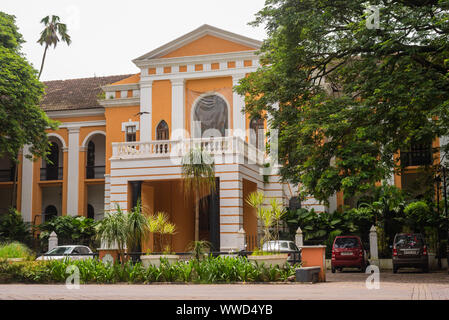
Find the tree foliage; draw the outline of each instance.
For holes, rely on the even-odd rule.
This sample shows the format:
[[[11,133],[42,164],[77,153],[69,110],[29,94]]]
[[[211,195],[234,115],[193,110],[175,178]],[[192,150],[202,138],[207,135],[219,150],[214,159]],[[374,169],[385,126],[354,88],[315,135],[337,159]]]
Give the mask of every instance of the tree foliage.
[[[394,156],[398,150],[408,148],[412,142],[429,140],[448,133],[449,81],[448,77],[449,49],[449,1],[415,1],[409,0],[369,1],[379,8],[380,29],[367,28],[367,22],[372,20],[366,9],[365,0],[267,0],[264,8],[257,15],[253,25],[265,24],[268,35],[260,51],[262,67],[241,81],[235,91],[246,96],[247,111],[255,115],[266,111],[273,116],[272,127],[279,129],[279,158],[282,164],[281,174],[284,179],[301,185],[303,194],[311,194],[324,202],[337,191],[344,190],[346,196],[367,191],[375,182],[386,178],[400,168]]]
[[[50,120],[39,106],[40,99],[45,90],[43,84],[38,81],[36,70],[30,65],[21,52],[21,45],[24,41],[15,24],[15,17],[4,13],[0,12],[0,132],[0,156],[8,155],[15,161],[20,149],[25,145],[30,145],[30,152],[37,157],[45,157],[48,147],[48,141],[45,129],[49,128],[56,128],[56,122]]]

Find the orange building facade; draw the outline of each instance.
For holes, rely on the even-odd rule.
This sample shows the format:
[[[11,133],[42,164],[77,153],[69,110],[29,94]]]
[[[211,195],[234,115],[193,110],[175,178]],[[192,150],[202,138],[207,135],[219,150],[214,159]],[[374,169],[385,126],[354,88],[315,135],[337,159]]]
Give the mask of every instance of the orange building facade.
[[[263,131],[268,125],[244,114],[244,98],[232,90],[239,80],[259,68],[259,59],[256,53],[262,43],[256,40],[205,25],[132,61],[141,72],[129,75],[46,82],[47,88],[42,107],[49,117],[60,122],[59,129],[47,131],[52,145],[49,162],[41,160],[31,161],[25,158],[28,148],[24,148],[18,172],[17,195],[16,205],[26,221],[38,224],[55,215],[87,216],[98,220],[118,206],[125,212],[141,199],[146,212],[166,211],[179,230],[172,240],[174,251],[184,251],[188,243],[194,239],[194,200],[183,194],[181,171],[183,156],[192,148],[201,147],[214,157],[217,191],[202,196],[199,233],[201,239],[211,241],[219,250],[237,249],[237,233],[243,228],[247,235],[258,236],[258,223],[253,209],[246,204],[245,199],[250,192],[262,191],[268,201],[275,198],[285,206],[298,195],[295,186],[281,182],[275,165],[267,172],[264,164],[274,160],[274,156],[265,154],[265,136]],[[0,161],[1,210],[6,211],[12,191],[11,169],[7,159]],[[318,212],[336,209],[342,198],[336,195],[327,207],[312,198],[303,199],[302,207],[313,208]]]

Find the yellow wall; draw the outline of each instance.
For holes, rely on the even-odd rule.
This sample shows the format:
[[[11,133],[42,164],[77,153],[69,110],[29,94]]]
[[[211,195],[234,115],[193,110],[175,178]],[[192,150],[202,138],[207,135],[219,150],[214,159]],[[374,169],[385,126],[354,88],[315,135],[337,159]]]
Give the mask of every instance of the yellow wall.
[[[171,81],[167,80],[163,80],[161,81],[154,81],[152,89],[152,104],[153,108],[152,117],[152,139],[155,140],[156,138],[156,130],[157,126],[161,120],[165,120],[169,127],[170,138],[171,136],[171,122],[172,92],[172,88]]]
[[[226,40],[209,35],[207,35],[196,40],[191,42],[186,45],[171,52],[161,58],[168,58],[201,55],[212,54],[244,51],[255,50],[255,48],[250,47]]]
[[[106,174],[110,174],[110,162],[109,160],[112,155],[112,142],[125,142],[125,132],[122,132],[122,122],[128,122],[130,118],[132,122],[133,121],[140,121],[140,118],[138,114],[140,111],[140,106],[130,106],[128,107],[117,107],[105,108],[106,126]],[[139,141],[140,139],[140,129],[136,135],[136,140]]]

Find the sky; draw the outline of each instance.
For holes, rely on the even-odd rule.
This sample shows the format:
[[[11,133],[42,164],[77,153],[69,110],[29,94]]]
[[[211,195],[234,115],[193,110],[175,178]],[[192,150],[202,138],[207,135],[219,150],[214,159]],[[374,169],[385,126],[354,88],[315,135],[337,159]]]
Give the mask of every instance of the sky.
[[[27,0],[1,0],[0,11],[16,16],[16,23],[26,42],[22,47],[22,51],[35,68],[39,70],[44,49],[37,42],[43,27],[39,20],[48,15],[58,15],[63,23],[67,23],[68,31],[73,43],[69,46],[64,43],[59,43],[55,49],[48,49],[41,81],[136,73],[140,70],[130,61],[203,25],[207,24],[251,38],[261,40],[267,36],[263,26],[257,27],[249,26],[248,22],[253,21],[256,13],[263,8],[265,0],[125,0],[41,0],[37,1]]]

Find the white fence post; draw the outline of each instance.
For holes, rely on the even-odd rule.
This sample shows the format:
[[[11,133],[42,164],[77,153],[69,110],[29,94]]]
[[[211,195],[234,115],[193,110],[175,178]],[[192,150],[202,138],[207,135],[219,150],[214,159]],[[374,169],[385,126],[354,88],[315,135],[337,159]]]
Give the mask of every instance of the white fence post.
[[[370,242],[370,264],[376,265],[379,266],[378,251],[378,237],[376,227],[373,225],[372,225],[369,236]]]
[[[299,226],[296,232],[295,239],[295,243],[298,248],[302,247],[303,245],[303,233],[300,227]]]
[[[246,251],[246,233],[244,229],[242,228],[238,231],[237,236],[237,249],[240,251]]]
[[[49,251],[58,246],[58,239],[57,235],[54,231],[50,234],[48,242],[48,249]]]

